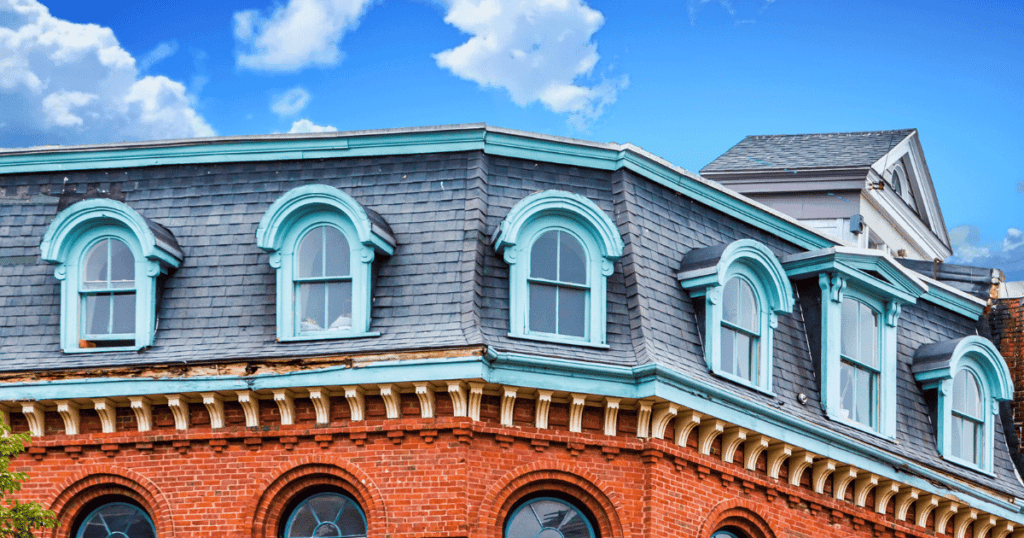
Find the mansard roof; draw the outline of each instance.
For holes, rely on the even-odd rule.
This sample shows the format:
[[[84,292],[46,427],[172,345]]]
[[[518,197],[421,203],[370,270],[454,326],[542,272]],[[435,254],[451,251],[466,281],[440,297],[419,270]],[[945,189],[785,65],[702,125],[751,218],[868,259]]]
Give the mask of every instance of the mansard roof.
[[[782,135],[762,135],[748,136],[703,168],[700,173],[749,170],[760,170],[765,171],[795,169],[840,168],[869,167],[881,159],[901,142],[914,133],[916,129],[859,132]]]

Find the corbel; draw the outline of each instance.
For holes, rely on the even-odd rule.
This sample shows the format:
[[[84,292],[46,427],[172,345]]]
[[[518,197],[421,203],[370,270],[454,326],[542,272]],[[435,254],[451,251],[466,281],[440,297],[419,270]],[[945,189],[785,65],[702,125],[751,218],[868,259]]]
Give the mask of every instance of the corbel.
[[[224,406],[223,399],[219,394],[211,392],[212,393],[201,393],[203,403],[207,410],[210,418],[210,423],[211,429],[219,429],[224,427],[225,418],[224,417]]]
[[[789,475],[788,480],[791,486],[800,486],[803,474],[806,469],[812,466],[814,459],[814,454],[806,451],[796,451],[789,459]]]
[[[401,398],[398,389],[392,384],[380,384],[378,386],[380,393],[385,405],[386,415],[387,419],[397,419],[401,417]]]
[[[979,512],[977,509],[970,508],[958,512],[954,519],[954,530],[953,534],[954,538],[965,538],[967,529],[971,524],[978,520]]]
[[[757,434],[748,437],[744,445],[744,468],[751,471],[756,470],[758,459],[762,453],[766,451],[770,445],[770,439],[763,435]]]
[[[859,507],[865,507],[866,505],[868,495],[879,483],[879,479],[876,475],[870,474],[864,474],[857,477],[854,484],[854,504]]]
[[[512,427],[514,424],[514,414],[515,402],[518,390],[518,388],[514,387],[502,386],[502,396],[500,406],[500,425],[507,427]]]
[[[618,415],[621,398],[606,397],[605,400],[604,423],[604,434],[608,436],[617,436]]]
[[[905,521],[909,510],[910,505],[915,503],[920,499],[921,492],[915,488],[904,488],[896,497],[896,501],[894,514],[897,520],[901,521]]]
[[[291,425],[295,423],[294,393],[288,389],[275,389],[273,392],[273,398],[278,407],[281,421],[281,425]]]
[[[812,474],[812,488],[815,493],[823,494],[826,481],[833,473],[836,469],[837,465],[833,460],[827,459],[823,459],[813,463]]]
[[[578,433],[582,431],[582,418],[586,400],[586,395],[572,393],[570,397],[569,431]]]
[[[951,518],[959,511],[960,505],[956,502],[946,500],[948,501],[941,501],[935,511],[934,524],[936,533],[946,534],[946,529]]]
[[[350,421],[362,421],[365,417],[365,391],[359,386],[345,386],[343,388],[350,411]]]
[[[253,391],[236,391],[239,405],[242,407],[247,428],[259,428],[259,401],[256,393]]]
[[[690,410],[686,410],[679,414],[676,419],[675,426],[675,436],[674,440],[675,444],[682,447],[686,447],[691,433],[694,429],[700,425],[702,415],[696,411]]]
[[[153,423],[152,420],[152,402],[149,398],[142,396],[130,396],[129,399],[131,408],[135,415],[138,432],[146,432],[151,431]]]
[[[886,303],[886,309],[885,318],[886,324],[890,327],[895,327],[901,314],[901,304],[894,300]]]
[[[719,420],[711,420],[701,424],[698,431],[698,450],[700,454],[709,455],[711,452],[714,440],[724,432],[725,424]]]
[[[1013,522],[1006,520],[1001,520],[991,529],[990,538],[1005,538],[1011,534],[1015,530],[1015,525]]]
[[[741,444],[746,440],[748,431],[737,426],[732,426],[724,430],[722,436],[722,448],[721,457],[723,462],[728,463],[732,463],[736,452]]]
[[[973,538],[985,538],[989,531],[996,526],[998,522],[998,518],[990,514],[986,514],[980,516],[975,522],[973,526]]]
[[[900,484],[891,480],[881,480],[875,490],[875,511],[879,514],[886,514],[889,501],[900,491]]]
[[[793,453],[793,448],[789,445],[780,442],[769,446],[767,462],[767,471],[770,478],[775,479],[779,478],[783,463],[791,457]]]
[[[188,429],[190,424],[190,418],[189,405],[182,394],[176,395],[167,395],[167,404],[171,411],[173,416],[176,430],[183,431]]]
[[[925,527],[929,516],[939,505],[940,498],[935,495],[927,494],[919,497],[915,504],[915,522],[918,526]]]
[[[35,436],[43,436],[45,433],[45,414],[39,402],[21,402],[22,412],[26,418],[31,433]]]
[[[675,418],[678,414],[680,407],[676,404],[668,402],[663,402],[654,406],[652,412],[651,437],[655,439],[663,439],[669,422]]]
[[[547,429],[549,421],[549,413],[553,392],[549,390],[538,390],[535,409],[535,427],[539,429]]]
[[[448,381],[448,392],[453,404],[453,416],[458,417],[464,417],[468,416],[468,405],[466,384],[462,381]]]
[[[433,385],[427,382],[414,383],[415,393],[419,401],[421,418],[434,418],[436,409],[436,404]]]
[[[475,421],[479,421],[480,419],[481,404],[485,383],[477,382],[470,382],[469,385],[468,410],[468,416]]]
[[[653,402],[649,400],[641,400],[637,402],[638,406],[637,413],[637,425],[636,434],[637,438],[650,438],[650,422],[653,406]]]
[[[66,435],[77,435],[80,431],[80,420],[79,405],[73,401],[67,400],[59,400],[55,402],[57,405],[57,411],[63,420]]]
[[[327,425],[331,423],[330,410],[330,394],[328,390],[322,387],[312,387],[308,389],[310,399],[313,404],[316,416],[316,423],[319,425]]]
[[[103,433],[112,433],[116,432],[116,406],[112,400],[103,398],[93,399],[93,407],[99,416]]]
[[[854,482],[858,475],[858,471],[855,467],[847,466],[838,467],[833,474],[833,498],[840,501],[844,500],[850,484]]]

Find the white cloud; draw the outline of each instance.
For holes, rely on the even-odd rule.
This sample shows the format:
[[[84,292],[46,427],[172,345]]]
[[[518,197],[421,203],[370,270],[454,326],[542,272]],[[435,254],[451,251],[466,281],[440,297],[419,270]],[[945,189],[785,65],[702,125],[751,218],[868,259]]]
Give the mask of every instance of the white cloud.
[[[309,66],[328,66],[337,64],[344,57],[338,46],[345,33],[358,25],[360,19],[373,0],[291,0],[284,6],[279,6],[266,16],[255,10],[236,12],[234,16],[234,33],[239,49],[236,59],[238,66],[254,70],[279,71],[293,71]]]
[[[1010,252],[1024,246],[1024,231],[1012,227],[1008,229],[1007,233],[1002,242],[1002,248],[1003,252]]]
[[[338,129],[332,126],[323,126],[317,125],[307,119],[301,119],[294,122],[288,132],[289,134],[302,133],[315,133],[336,132]]]
[[[295,114],[302,110],[308,103],[311,97],[309,93],[304,89],[300,87],[296,87],[282,94],[274,96],[271,105],[271,110],[276,114],[280,116],[285,116]]]
[[[1021,229],[1012,227],[1008,229],[1000,243],[988,244],[984,242],[978,228],[972,225],[964,225],[950,230],[950,237],[954,253],[948,261],[954,263],[1001,269],[1006,275],[1008,281],[1024,280],[1024,233]]]
[[[214,131],[190,105],[184,85],[164,77],[140,77],[134,57],[122,48],[111,30],[94,24],[78,24],[53,17],[45,6],[34,0],[0,0],[0,123],[7,124],[0,134],[0,146],[25,146],[43,144],[69,144],[164,138],[175,138],[213,135]]]
[[[727,12],[736,24],[752,23],[756,22],[756,16],[764,12],[775,0],[756,0],[741,2],[742,7],[746,8],[756,6],[757,10],[751,11],[744,9],[742,11],[735,6],[732,0],[687,0],[687,9],[691,25],[695,25],[699,13],[707,4],[714,4],[719,6]]]
[[[572,124],[582,126],[601,115],[606,107],[615,102],[618,92],[628,86],[628,78],[622,77],[592,85],[577,80],[590,76],[600,57],[591,36],[605,23],[602,14],[586,5],[582,0],[449,0],[445,21],[471,36],[468,41],[457,47],[434,55],[437,64],[456,75],[485,87],[507,89],[514,103],[522,107],[538,101],[555,113],[568,113]]]
[[[171,40],[160,43],[152,50],[142,57],[139,61],[139,69],[144,72],[157,63],[174,55],[177,51],[179,46],[176,40]]]

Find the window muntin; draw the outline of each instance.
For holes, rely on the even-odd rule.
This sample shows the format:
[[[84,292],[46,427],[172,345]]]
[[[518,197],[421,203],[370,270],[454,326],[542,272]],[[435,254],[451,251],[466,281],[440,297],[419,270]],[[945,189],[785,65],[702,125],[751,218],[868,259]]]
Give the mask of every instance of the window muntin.
[[[312,495],[297,505],[290,515],[283,536],[287,538],[345,538],[364,537],[367,533],[367,524],[362,510],[354,500],[343,494],[331,492],[325,492]]]
[[[122,241],[110,237],[100,239],[89,248],[83,258],[81,274],[82,280],[79,288],[81,320],[80,335],[81,347],[129,346],[134,344],[136,320],[135,258],[130,248]]]
[[[586,338],[588,313],[587,306],[590,289],[588,285],[588,255],[581,241],[565,230],[553,229],[541,233],[533,243],[530,253],[530,274],[527,280],[529,292],[529,332],[546,333],[577,338]]]
[[[337,228],[327,225],[319,225],[309,230],[301,239],[295,255],[294,286],[296,332],[300,334],[333,331],[352,330],[352,278],[350,268],[350,245],[344,234]]]
[[[759,380],[760,334],[760,305],[753,287],[747,280],[739,277],[733,277],[724,285],[722,305],[721,346],[721,358],[720,366],[723,371],[755,383]]]
[[[140,508],[132,504],[123,502],[112,502],[101,506],[88,515],[80,526],[75,538],[156,538],[156,530],[149,516]]]
[[[865,304],[855,299],[845,298],[842,303],[841,319],[840,372],[840,402],[841,416],[874,429],[878,427],[879,381],[880,376],[879,359],[880,322],[878,313]]]
[[[570,504],[559,499],[544,497],[540,497],[528,501],[519,507],[507,521],[504,532],[504,538],[597,538],[590,519],[578,509]]]
[[[962,369],[956,375],[953,382],[950,430],[950,455],[961,460],[980,466],[984,466],[984,431],[985,423],[983,411],[983,403],[981,386],[976,376],[969,369]]]

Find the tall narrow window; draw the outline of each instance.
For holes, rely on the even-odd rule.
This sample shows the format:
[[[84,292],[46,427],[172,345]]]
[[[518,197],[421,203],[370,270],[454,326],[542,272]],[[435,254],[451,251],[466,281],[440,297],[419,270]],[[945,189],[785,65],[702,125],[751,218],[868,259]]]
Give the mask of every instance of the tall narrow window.
[[[127,245],[119,240],[105,237],[93,245],[85,255],[80,288],[82,320],[80,339],[81,348],[130,346],[134,343],[136,320],[135,258]]]
[[[552,498],[543,497],[530,500],[519,507],[507,521],[504,534],[505,538],[596,538],[592,523],[579,509],[564,501]]]
[[[143,510],[132,504],[121,502],[112,502],[101,506],[88,515],[79,528],[75,538],[156,538],[155,528],[150,518]]]
[[[303,500],[292,512],[285,527],[284,538],[348,538],[365,537],[367,533],[367,524],[362,510],[357,503],[346,495],[332,492],[326,492],[313,495]]]
[[[581,242],[566,231],[550,230],[541,234],[534,242],[530,255],[529,300],[530,331],[582,338],[586,338],[587,318],[587,297],[590,291],[587,282],[587,255]]]
[[[950,455],[979,466],[983,466],[984,444],[984,424],[982,398],[982,393],[977,378],[969,370],[963,369],[954,377],[952,393]]]
[[[877,428],[878,404],[879,360],[879,315],[868,306],[854,299],[847,298],[842,302],[840,365],[840,388],[841,412],[843,417],[873,428]]]
[[[754,290],[748,282],[735,276],[728,281],[723,290],[721,337],[721,370],[757,384],[759,378],[760,310]]]
[[[350,249],[348,241],[338,229],[332,226],[322,225],[311,229],[301,240],[295,260],[295,283],[297,332],[301,334],[328,331],[350,330],[352,326],[352,279],[350,271]]]

